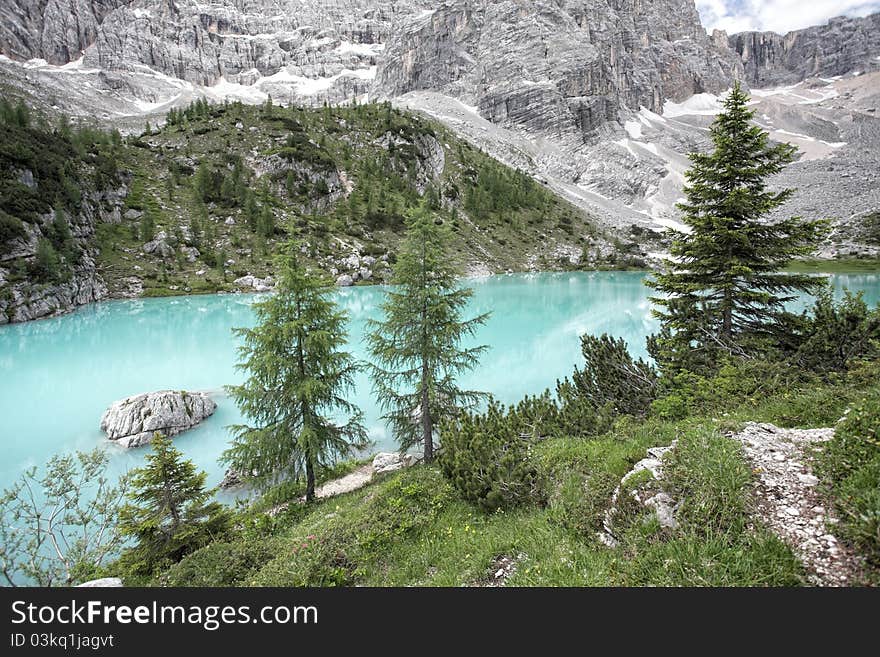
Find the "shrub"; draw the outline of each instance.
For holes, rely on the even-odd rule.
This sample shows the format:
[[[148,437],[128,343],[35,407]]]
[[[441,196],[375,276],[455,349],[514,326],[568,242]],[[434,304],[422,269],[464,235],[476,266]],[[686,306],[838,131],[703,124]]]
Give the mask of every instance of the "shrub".
[[[506,413],[500,405],[493,401],[484,415],[468,414],[446,424],[442,430],[442,449],[440,464],[443,473],[464,498],[477,504],[486,510],[515,506],[536,500],[538,496],[537,475],[529,460],[531,445],[540,430],[538,424],[530,424],[522,413],[518,414],[515,410]],[[551,405],[539,404],[545,411],[552,414]],[[530,410],[535,410],[539,405],[531,403]]]
[[[596,408],[601,408],[609,404],[616,413],[641,416],[646,414],[657,392],[657,373],[653,367],[642,359],[634,360],[630,354],[625,341],[604,334],[599,337],[584,335],[581,339],[581,347],[586,364],[583,370],[576,369],[572,376],[572,383],[578,394],[587,400]]]
[[[276,555],[277,547],[274,542],[263,539],[252,539],[232,542],[219,542],[210,544],[186,556],[154,581],[157,585],[169,587],[210,587],[247,586],[253,574]]]
[[[840,482],[854,473],[860,468],[880,456],[880,394],[875,392],[850,408],[836,430],[834,438],[827,445],[820,460],[820,471],[831,482]]]
[[[61,280],[65,275],[66,272],[60,257],[50,241],[42,237],[38,243],[35,257],[31,267],[31,272],[34,278],[40,282],[48,282]]]
[[[875,358],[880,354],[880,308],[869,310],[861,291],[855,294],[848,291],[840,302],[835,303],[831,291],[827,290],[817,299],[811,314],[806,322],[806,335],[795,355],[795,361],[801,366],[820,373],[846,370],[856,359]]]
[[[27,234],[23,223],[19,218],[12,216],[0,210],[0,250],[2,250],[7,243],[17,238],[23,238]]]

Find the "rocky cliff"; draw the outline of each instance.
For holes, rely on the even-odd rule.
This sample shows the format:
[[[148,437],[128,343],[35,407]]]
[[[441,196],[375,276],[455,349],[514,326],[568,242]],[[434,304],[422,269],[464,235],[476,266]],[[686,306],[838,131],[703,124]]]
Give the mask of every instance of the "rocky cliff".
[[[880,12],[863,18],[840,17],[831,19],[827,24],[791,32],[781,35],[771,32],[747,32],[733,35],[729,39],[730,46],[742,60],[748,82],[757,87],[765,87],[796,83],[811,77],[829,77],[841,76],[854,71],[868,71],[876,68],[880,61]]]
[[[41,58],[52,64],[65,64],[82,56],[82,52],[96,41],[103,21],[108,14],[118,8],[130,4],[131,0],[5,0],[0,7],[0,52],[13,58],[25,60]]]
[[[720,91],[729,87],[734,77],[741,77],[741,65],[725,45],[705,34],[692,0],[668,0],[661,2],[594,0],[575,2],[477,2],[454,0],[440,4],[435,10],[406,18],[387,45],[373,91],[379,95],[396,96],[412,91],[431,90],[453,96],[478,107],[481,115],[498,124],[516,126],[532,133],[557,136],[573,134],[589,142],[606,133],[605,124],[619,122],[621,108],[661,110],[665,99],[682,100],[696,93]]]

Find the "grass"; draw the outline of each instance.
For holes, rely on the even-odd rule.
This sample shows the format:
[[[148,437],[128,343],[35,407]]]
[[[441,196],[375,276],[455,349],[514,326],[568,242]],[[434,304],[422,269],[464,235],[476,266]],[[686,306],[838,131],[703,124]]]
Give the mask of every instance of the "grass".
[[[880,259],[872,258],[842,258],[829,260],[818,260],[812,259],[796,261],[787,267],[784,271],[802,273],[820,273],[835,274],[858,273],[875,273],[880,272]]]

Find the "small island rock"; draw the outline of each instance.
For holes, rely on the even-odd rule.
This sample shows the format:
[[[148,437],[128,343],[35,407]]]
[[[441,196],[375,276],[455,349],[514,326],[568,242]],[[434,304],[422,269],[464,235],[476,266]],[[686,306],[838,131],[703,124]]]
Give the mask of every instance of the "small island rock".
[[[214,413],[217,404],[206,394],[181,391],[159,391],[130,397],[116,402],[103,414],[100,427],[107,435],[109,439],[124,447],[135,447],[148,444],[156,431],[169,438],[195,426]]]

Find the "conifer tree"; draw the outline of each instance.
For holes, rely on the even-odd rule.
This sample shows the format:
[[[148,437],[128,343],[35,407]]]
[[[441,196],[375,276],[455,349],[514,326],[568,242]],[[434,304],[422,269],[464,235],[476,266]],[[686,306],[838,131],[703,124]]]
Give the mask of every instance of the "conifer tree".
[[[123,554],[122,561],[133,573],[148,575],[164,564],[178,561],[188,553],[202,546],[227,529],[230,515],[223,505],[213,499],[214,491],[205,488],[206,473],[197,471],[196,466],[173,446],[171,439],[157,432],[151,441],[152,451],[146,458],[146,465],[131,472],[131,490],[128,495],[129,502],[121,509],[119,527],[122,535],[135,539],[135,545]]]
[[[720,353],[744,354],[771,334],[784,314],[783,306],[800,292],[814,292],[823,284],[818,278],[782,271],[793,258],[810,254],[827,229],[825,221],[794,218],[772,221],[766,217],[795,194],[793,189],[773,190],[767,180],[793,161],[797,148],[787,144],[771,144],[765,131],[751,123],[754,112],[748,108],[749,95],[736,83],[709,132],[715,148],[710,153],[691,153],[692,166],[686,173],[685,201],[678,206],[689,232],[676,232],[664,270],[647,283],[657,291],[655,315],[662,321],[662,331],[648,343],[655,360],[672,369],[711,367]]]
[[[249,375],[244,384],[226,388],[251,424],[231,427],[236,437],[221,459],[262,490],[284,479],[298,479],[305,475],[307,501],[314,499],[317,468],[333,465],[337,459],[368,444],[360,410],[345,398],[352,387],[358,366],[351,354],[345,351],[347,317],[329,297],[331,290],[325,282],[310,274],[298,260],[297,246],[291,243],[279,257],[277,294],[256,304],[257,327],[236,329],[235,333],[243,339],[238,368]],[[347,415],[346,423],[339,423],[336,418]]]
[[[449,229],[436,223],[425,202],[408,221],[407,233],[398,253],[391,282],[394,287],[388,292],[382,307],[384,319],[369,323],[368,347],[377,364],[372,367],[372,378],[379,401],[402,450],[422,443],[426,462],[433,461],[435,429],[440,422],[471,406],[485,395],[479,392],[462,390],[456,384],[456,376],[474,367],[487,346],[464,348],[460,342],[473,336],[478,327],[486,321],[488,313],[466,320],[461,317],[473,291],[457,284],[458,271],[449,258]]]

